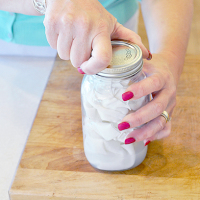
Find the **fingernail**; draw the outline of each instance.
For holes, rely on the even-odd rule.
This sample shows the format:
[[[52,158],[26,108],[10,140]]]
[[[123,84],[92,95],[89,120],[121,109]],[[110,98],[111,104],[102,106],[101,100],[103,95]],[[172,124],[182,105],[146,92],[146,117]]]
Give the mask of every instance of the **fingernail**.
[[[128,138],[125,140],[125,144],[130,144],[135,142],[136,141],[135,138]]]
[[[152,59],[152,55],[150,51],[148,49],[149,55],[147,59],[147,60],[151,60]]]
[[[85,74],[79,66],[77,69],[80,74]]]
[[[121,122],[123,123],[118,124],[118,128],[120,131],[130,128],[130,124],[126,122]]]
[[[151,141],[148,140],[145,144],[144,146],[147,146]]]
[[[134,95],[133,94],[131,91],[130,91],[123,93],[122,96],[123,101],[126,101],[132,98],[133,98]]]

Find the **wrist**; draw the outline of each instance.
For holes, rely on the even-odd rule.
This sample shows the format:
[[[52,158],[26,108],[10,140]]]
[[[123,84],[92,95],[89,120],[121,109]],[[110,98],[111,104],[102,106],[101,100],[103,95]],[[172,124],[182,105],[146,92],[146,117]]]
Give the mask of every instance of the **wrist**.
[[[162,57],[168,65],[169,70],[170,70],[173,75],[174,79],[176,83],[177,86],[178,84],[178,82],[182,72],[184,66],[185,54],[181,56],[177,54],[176,55],[173,51],[167,50],[165,51],[159,52],[158,54],[162,56]]]

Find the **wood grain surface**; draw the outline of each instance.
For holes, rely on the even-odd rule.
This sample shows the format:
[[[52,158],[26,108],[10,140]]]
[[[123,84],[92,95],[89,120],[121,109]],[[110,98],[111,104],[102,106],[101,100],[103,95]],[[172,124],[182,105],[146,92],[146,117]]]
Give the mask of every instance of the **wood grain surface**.
[[[147,156],[143,163],[137,167],[133,169],[121,172],[105,172],[97,170],[90,166],[84,155],[82,135],[81,108],[80,89],[82,77],[68,62],[57,59],[44,94],[20,163],[12,186],[9,193],[11,200],[70,200],[74,199],[87,200],[98,200],[153,199],[200,199],[200,94],[200,57],[196,55],[187,55],[185,65],[178,87],[177,98],[177,105],[174,111],[172,122],[172,133],[168,138],[150,143],[149,145]]]

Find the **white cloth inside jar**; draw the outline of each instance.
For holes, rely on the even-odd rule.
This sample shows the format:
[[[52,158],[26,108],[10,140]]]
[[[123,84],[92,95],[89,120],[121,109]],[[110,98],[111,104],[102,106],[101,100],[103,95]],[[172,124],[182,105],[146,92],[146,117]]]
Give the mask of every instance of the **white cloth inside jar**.
[[[138,149],[143,151],[140,147],[141,145],[144,147],[144,144],[134,144],[125,145],[124,142],[127,135],[136,128],[133,128],[121,131],[118,130],[118,125],[121,121],[128,113],[133,112],[143,106],[148,102],[148,96],[136,100],[122,101],[122,94],[126,91],[127,85],[129,82],[128,80],[114,81],[106,82],[104,87],[104,82],[99,81],[99,84],[93,84],[93,87],[87,87],[86,85],[92,82],[91,76],[87,76],[85,86],[86,89],[82,91],[83,107],[85,115],[83,124],[84,130],[83,128],[84,136],[84,148],[87,158],[93,166],[95,166],[100,169],[117,170],[127,168],[131,168],[135,163],[137,152]],[[143,152],[146,154],[146,147]],[[118,160],[118,164],[116,164],[116,160]],[[106,159],[109,157],[109,161]],[[122,162],[123,158],[125,160]],[[109,163],[114,163],[108,165]]]

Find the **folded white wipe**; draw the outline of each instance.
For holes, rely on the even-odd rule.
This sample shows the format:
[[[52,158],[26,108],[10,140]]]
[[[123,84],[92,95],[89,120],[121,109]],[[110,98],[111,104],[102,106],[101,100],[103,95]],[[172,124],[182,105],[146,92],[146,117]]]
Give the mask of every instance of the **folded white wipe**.
[[[118,130],[118,125],[127,114],[137,110],[149,101],[148,95],[136,100],[123,101],[122,96],[130,82],[130,78],[121,80],[107,79],[94,75],[92,76],[85,76],[82,85],[82,101],[83,123],[84,149],[86,156],[91,165],[98,169],[116,171],[128,169],[135,167],[143,161],[146,155],[147,149],[143,142],[137,142],[130,144],[124,144],[127,135],[136,128],[133,128],[121,131]]]

